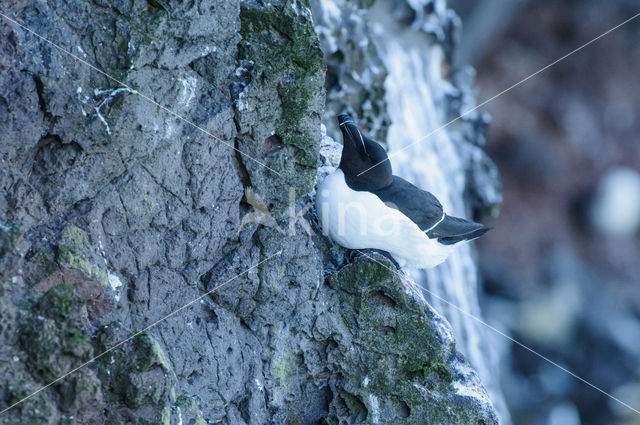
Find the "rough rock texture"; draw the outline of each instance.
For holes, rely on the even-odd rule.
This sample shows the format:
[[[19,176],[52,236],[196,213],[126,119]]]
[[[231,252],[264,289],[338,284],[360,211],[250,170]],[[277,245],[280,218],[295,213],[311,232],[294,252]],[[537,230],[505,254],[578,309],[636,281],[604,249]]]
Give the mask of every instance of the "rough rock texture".
[[[345,267],[345,254],[322,237],[306,234],[303,216],[319,163],[325,68],[308,7],[300,2],[175,2],[167,0],[96,2],[21,2],[3,7],[2,11],[68,52],[64,52],[0,17],[0,411],[67,373],[73,372],[0,415],[2,424],[177,424],[450,423],[496,423],[492,407],[475,374],[455,350],[448,324],[382,265],[360,258]],[[256,205],[268,208],[279,227],[259,224]],[[111,79],[79,62],[79,58],[102,69]],[[203,298],[172,315],[168,315],[199,297]]]
[[[435,424],[440,423],[497,423],[491,404],[483,390],[476,375],[456,352],[450,325],[425,302],[410,284],[402,281],[390,261],[381,256],[367,258],[373,258],[376,265],[363,261],[344,267],[340,272],[329,275],[326,283],[337,292],[331,301],[339,308],[341,320],[337,329],[318,329],[324,333],[332,333],[331,338],[337,346],[329,345],[327,353],[330,370],[343,376],[342,387],[331,401],[328,423],[351,423],[359,417],[371,423]],[[320,316],[316,325],[325,322],[324,316]]]

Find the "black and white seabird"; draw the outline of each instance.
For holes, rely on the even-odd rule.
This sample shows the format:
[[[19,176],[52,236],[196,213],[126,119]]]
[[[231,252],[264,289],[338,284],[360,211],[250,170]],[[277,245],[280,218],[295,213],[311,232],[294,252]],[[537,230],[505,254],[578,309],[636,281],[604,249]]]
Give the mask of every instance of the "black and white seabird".
[[[454,244],[480,237],[490,229],[478,223],[447,215],[441,204],[435,196],[392,174],[392,168],[385,149],[379,144],[363,135],[350,115],[342,114],[338,118],[343,138],[343,149],[339,167],[322,181],[318,188],[316,203],[324,233],[337,243],[349,249],[378,249],[389,252],[401,267],[430,268],[442,263],[452,251]]]

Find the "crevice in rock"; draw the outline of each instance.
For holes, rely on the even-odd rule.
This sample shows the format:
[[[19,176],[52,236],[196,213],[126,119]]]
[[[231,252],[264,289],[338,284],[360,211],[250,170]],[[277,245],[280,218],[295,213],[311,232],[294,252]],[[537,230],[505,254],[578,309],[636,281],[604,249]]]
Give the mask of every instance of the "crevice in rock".
[[[46,119],[51,119],[53,118],[51,114],[48,110],[44,96],[44,85],[41,78],[37,75],[33,74],[32,77],[34,81],[38,98],[39,106],[44,115]]]
[[[398,418],[405,419],[409,417],[411,413],[408,404],[403,400],[397,400],[395,403],[396,414]]]
[[[396,334],[396,330],[394,327],[390,326],[379,326],[378,328],[378,332],[382,335],[387,336],[391,336]]]
[[[179,195],[175,193],[159,181],[144,164],[140,164],[141,168],[145,170],[145,171],[153,181],[154,183],[171,195],[179,201],[182,205],[187,206],[188,206]]]
[[[244,422],[248,424],[251,423],[251,417],[249,403],[249,396],[244,396],[237,405],[238,410]]]
[[[369,412],[364,402],[360,398],[345,391],[342,391],[336,395],[336,399],[337,403],[334,405],[336,410],[336,416],[344,418],[348,418],[349,423],[361,423],[367,420]]]
[[[381,290],[377,290],[369,293],[368,296],[370,300],[382,306],[391,308],[395,308],[398,303],[390,296]]]
[[[200,276],[200,281],[205,289],[206,291],[210,290],[211,284],[216,282],[215,277],[223,275],[225,270],[231,270],[233,266],[237,248],[234,243],[232,246],[226,247],[228,246],[223,247],[220,259],[206,272]]]
[[[252,187],[249,171],[247,169],[241,154],[239,144],[240,134],[238,133],[234,142],[234,152],[236,160],[238,176],[244,187]],[[236,126],[239,132],[239,127],[236,123]]]

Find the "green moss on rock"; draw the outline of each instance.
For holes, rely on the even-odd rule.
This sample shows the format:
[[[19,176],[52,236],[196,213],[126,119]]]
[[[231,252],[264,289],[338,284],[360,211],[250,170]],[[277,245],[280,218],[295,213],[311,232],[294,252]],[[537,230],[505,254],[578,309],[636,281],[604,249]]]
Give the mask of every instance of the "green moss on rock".
[[[189,423],[195,425],[207,425],[207,422],[203,418],[202,410],[199,403],[201,399],[199,396],[188,397],[183,394],[178,396],[174,404],[175,408],[180,410],[184,423]]]
[[[376,262],[360,260],[327,277],[328,285],[337,291],[341,314],[349,329],[355,330],[352,340],[339,342],[351,344],[355,349],[338,346],[328,352],[342,379],[331,403],[328,423],[342,423],[349,418],[348,423],[415,424],[449,424],[476,423],[473,418],[486,417],[488,423],[494,423],[492,416],[486,416],[476,404],[461,400],[454,385],[457,374],[454,364],[457,360],[454,346],[447,342],[443,331],[429,307],[416,296],[407,282],[403,282],[394,271],[395,267],[383,256],[375,255]]]
[[[251,81],[243,94],[251,105],[250,109],[259,109],[257,120],[266,120],[275,124],[275,136],[279,137],[282,143],[296,147],[294,155],[295,163],[275,166],[284,168],[284,174],[295,173],[295,180],[289,178],[306,193],[311,190],[318,160],[321,115],[324,107],[324,83],[325,69],[317,35],[314,30],[308,5],[295,0],[261,2],[241,1],[241,56],[252,63]]]
[[[0,416],[0,423],[4,425],[22,425],[27,424],[32,425],[49,424],[52,412],[55,411],[55,407],[44,394],[38,393],[14,407]],[[31,381],[30,377],[11,369],[7,371],[0,367],[0,372],[5,380],[8,378],[14,381],[8,384],[4,390],[4,394],[0,386],[0,397],[4,395],[3,404],[3,408],[22,400],[37,390],[40,386]]]
[[[165,4],[164,0],[148,1],[146,7],[140,2],[121,2],[117,4],[118,12],[115,19],[113,11],[108,8],[94,8],[91,19],[96,30],[93,36],[91,50],[95,51],[96,58],[101,68],[121,81],[125,80],[134,63],[139,59],[138,55],[147,49],[132,49],[131,46],[144,46],[161,45],[167,37],[165,23],[169,20],[167,11],[157,5]]]
[[[105,287],[109,285],[108,276],[105,266],[99,265],[105,261],[101,257],[96,247],[91,244],[88,234],[83,230],[75,226],[71,225],[64,229],[57,244],[56,261],[61,265],[65,267],[83,272],[89,277],[94,279]]]
[[[72,286],[64,284],[60,284],[53,287],[42,296],[38,302],[37,307],[42,314],[58,322],[63,321],[78,314],[81,308],[84,304],[84,300],[79,297]]]
[[[26,361],[28,366],[31,371],[47,380],[55,379],[82,362],[90,358],[93,352],[90,336],[82,328],[80,313],[84,302],[70,285],[59,284],[47,291],[37,302],[32,312],[28,313],[20,327],[19,340],[22,349],[28,354]]]
[[[128,409],[138,410],[141,415],[145,412],[154,412],[154,418],[150,417],[151,423],[163,423],[166,408],[176,402],[176,394],[177,380],[166,354],[155,339],[146,334],[141,334],[123,344],[119,344],[131,337],[131,333],[116,321],[99,329],[97,336],[100,351],[116,346],[118,347],[99,359],[100,364],[99,373],[105,393],[111,396],[109,403],[116,408],[124,406]]]
[[[141,372],[146,372],[154,366],[161,366],[166,371],[171,371],[171,365],[164,350],[159,345],[156,340],[145,334],[143,334],[135,338],[134,345],[137,358],[137,369]]]
[[[289,39],[290,44],[275,45],[278,55],[273,56],[274,63],[280,63],[282,58],[289,58],[293,62],[309,72],[314,72],[322,69],[322,54],[319,48],[318,39],[312,26],[306,22],[307,13],[299,8],[305,8],[309,5],[297,1],[287,0],[283,2],[277,1],[264,1],[265,8],[259,8],[248,2],[243,2],[240,16],[242,21],[241,34],[244,39],[250,39],[252,34],[272,29],[276,30]],[[287,52],[282,51],[287,47],[289,48]],[[265,58],[266,63],[273,63]]]

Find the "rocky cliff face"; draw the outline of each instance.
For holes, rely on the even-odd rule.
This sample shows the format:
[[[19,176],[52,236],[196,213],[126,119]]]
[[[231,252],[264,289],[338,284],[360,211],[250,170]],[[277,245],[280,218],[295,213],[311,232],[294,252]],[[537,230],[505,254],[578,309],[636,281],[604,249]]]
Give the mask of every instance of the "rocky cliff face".
[[[175,2],[162,0],[111,2],[21,2],[4,7],[2,12],[54,44],[0,17],[0,363],[0,424],[34,424],[207,424],[416,423],[495,424],[495,413],[475,373],[456,350],[450,325],[398,276],[382,256],[351,258],[321,236],[313,234],[313,211],[307,204],[321,160],[320,147],[332,142],[320,132],[324,112],[326,68],[308,5],[300,2]],[[374,93],[375,108],[381,134],[386,121],[382,99]]]

